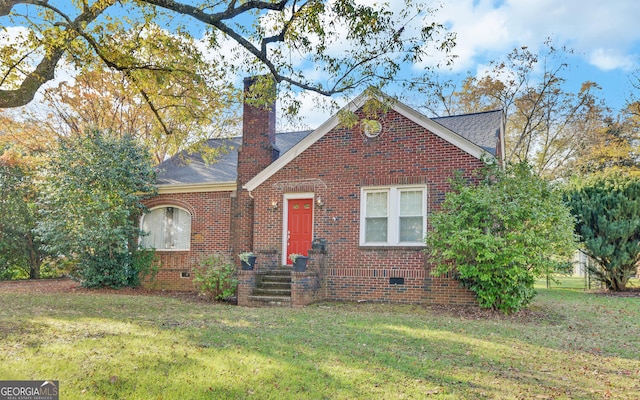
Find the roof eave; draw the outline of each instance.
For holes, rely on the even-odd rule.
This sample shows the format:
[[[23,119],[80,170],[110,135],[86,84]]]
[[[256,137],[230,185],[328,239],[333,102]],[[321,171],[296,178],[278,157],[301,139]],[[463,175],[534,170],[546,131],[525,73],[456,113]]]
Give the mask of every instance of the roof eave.
[[[417,124],[425,128],[436,135],[466,152],[474,157],[482,160],[486,158],[495,158],[495,156],[488,152],[480,146],[474,143],[444,126],[434,121],[415,110],[399,102],[397,102],[393,109]]]
[[[364,105],[366,101],[371,94],[368,92],[364,92],[345,106],[343,109],[335,114],[319,127],[266,168],[245,184],[243,188],[249,191],[253,191],[260,185],[303,152],[340,123],[339,116],[343,111],[349,111],[354,112]],[[496,157],[479,146],[465,138],[398,101],[394,101],[392,109],[445,140],[478,159],[493,162]],[[378,95],[389,99],[389,97],[380,92]]]
[[[233,191],[237,189],[237,185],[235,181],[233,182],[211,182],[187,184],[168,184],[156,185],[159,194],[195,193],[198,192],[218,192]]]
[[[327,133],[337,126],[340,123],[339,116],[344,110],[349,111],[355,111],[363,105],[367,97],[365,92],[350,102],[337,113],[335,114],[297,144],[266,168],[245,184],[243,188],[249,191],[252,191],[274,174],[294,159]]]

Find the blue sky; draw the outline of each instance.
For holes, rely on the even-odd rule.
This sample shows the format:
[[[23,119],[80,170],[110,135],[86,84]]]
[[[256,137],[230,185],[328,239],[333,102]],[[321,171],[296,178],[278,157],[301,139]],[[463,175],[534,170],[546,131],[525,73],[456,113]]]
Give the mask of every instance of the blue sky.
[[[631,74],[640,68],[640,0],[500,0],[426,0],[427,4],[439,9],[435,15],[428,17],[444,24],[457,35],[457,44],[453,51],[458,56],[452,70],[441,72],[458,74],[460,80],[468,73],[478,75],[485,71],[488,61],[504,58],[513,48],[525,45],[535,52],[547,38],[552,38],[554,45],[571,47],[576,53],[568,59],[571,68],[564,74],[570,89],[575,90],[586,80],[596,81],[602,88],[601,95],[616,112],[621,108],[632,93]],[[317,126],[330,116],[324,111],[320,111],[313,101],[316,96],[308,95],[304,98],[300,118],[301,124],[313,127]],[[400,7],[401,1],[390,1],[393,7]],[[63,71],[59,71],[58,78],[69,77]],[[433,59],[426,63],[431,65],[439,60]],[[359,0],[365,4],[375,0]],[[406,68],[421,68],[426,65],[420,65]]]
[[[453,51],[458,56],[452,69],[441,72],[460,80],[468,74],[479,75],[485,72],[489,61],[503,59],[515,47],[526,46],[535,53],[539,50],[547,38],[551,38],[555,47],[564,46],[573,49],[575,53],[566,59],[569,65],[563,75],[570,90],[577,91],[582,83],[588,80],[598,83],[602,88],[600,95],[615,112],[620,110],[634,89],[631,84],[632,73],[640,68],[640,0],[442,0],[429,3],[435,8],[441,7],[432,18],[443,24],[457,35],[457,44]],[[318,126],[327,116],[318,112],[310,101],[302,107],[301,119],[311,127]],[[433,59],[426,64],[434,65],[439,60]]]
[[[629,89],[629,73],[637,69],[640,61],[640,0],[513,0],[507,1],[485,0],[446,0],[439,14],[444,17],[443,22],[458,34],[458,44],[455,51],[461,55],[456,66],[458,70],[478,71],[486,60],[503,55],[516,46],[527,45],[533,48],[540,45],[547,37],[553,38],[554,43],[572,48],[577,54],[569,60],[576,83],[591,79],[602,86],[605,97],[612,107],[620,107]]]
[[[568,60],[571,67],[567,79],[577,88],[583,81],[592,80],[603,86],[603,94],[610,106],[620,108],[632,89],[629,84],[629,75],[640,66],[640,0],[509,0],[446,0],[436,17],[458,35],[457,45],[454,50],[459,56],[455,65],[455,71],[477,73],[481,71],[488,60],[501,58],[513,48],[524,45],[536,50],[549,36],[556,45],[564,45],[575,50],[575,55]]]

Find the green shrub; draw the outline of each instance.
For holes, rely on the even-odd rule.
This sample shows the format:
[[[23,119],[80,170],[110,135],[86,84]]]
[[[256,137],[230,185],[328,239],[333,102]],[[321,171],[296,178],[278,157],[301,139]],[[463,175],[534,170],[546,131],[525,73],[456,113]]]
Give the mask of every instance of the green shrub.
[[[29,274],[27,273],[25,269],[15,265],[10,265],[8,266],[3,266],[0,269],[0,280],[18,280],[25,279],[29,278]]]
[[[42,172],[43,186],[38,200],[39,216],[36,232],[49,255],[56,259],[65,258],[70,266],[69,276],[81,282],[86,287],[110,287],[137,286],[140,282],[140,268],[144,269],[144,259],[138,260],[138,239],[141,233],[139,226],[139,217],[145,208],[142,201],[155,193],[155,173],[148,151],[132,137],[113,137],[98,131],[90,131],[83,135],[77,135],[59,140],[59,147],[52,155]]]
[[[585,253],[597,262],[595,266],[589,265],[589,269],[594,278],[604,284],[609,290],[624,291],[630,277],[634,275],[640,259],[640,178],[615,174],[592,177],[583,182],[578,182],[575,187],[569,190],[565,200],[576,218],[575,230],[582,240]]]
[[[130,268],[127,269],[128,277],[128,283],[130,286],[137,287],[147,278],[151,281],[153,281],[159,269],[159,265],[155,262],[155,249],[145,249],[139,248],[132,253]]]
[[[213,253],[201,259],[197,267],[193,268],[194,275],[193,280],[193,284],[200,294],[208,297],[212,299],[225,299],[235,295],[238,284],[236,276],[238,270],[228,257],[220,253]]]
[[[507,313],[526,307],[533,300],[535,278],[555,271],[563,260],[570,256],[575,248],[572,217],[562,200],[561,194],[546,181],[532,173],[527,164],[516,164],[503,169],[496,166],[486,166],[477,186],[461,181],[454,182],[452,192],[448,193],[440,211],[433,214],[431,218],[432,231],[427,235],[427,243],[432,262],[436,265],[433,273],[440,274],[451,272],[466,286],[475,293],[479,304],[484,307],[497,309]]]

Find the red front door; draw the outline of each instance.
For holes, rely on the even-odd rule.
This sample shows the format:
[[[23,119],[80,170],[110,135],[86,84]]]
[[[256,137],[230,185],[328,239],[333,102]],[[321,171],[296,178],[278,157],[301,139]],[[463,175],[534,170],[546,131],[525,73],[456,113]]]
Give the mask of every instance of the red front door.
[[[287,264],[292,264],[289,255],[293,253],[301,254],[308,257],[308,251],[311,247],[312,237],[313,215],[313,199],[290,199],[288,202],[288,230],[287,253]]]

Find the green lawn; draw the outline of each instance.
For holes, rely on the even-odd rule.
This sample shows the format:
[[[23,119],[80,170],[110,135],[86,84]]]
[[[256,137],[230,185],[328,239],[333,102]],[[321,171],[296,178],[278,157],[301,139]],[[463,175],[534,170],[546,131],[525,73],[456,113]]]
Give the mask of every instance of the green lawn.
[[[547,282],[547,279],[541,279],[537,281],[535,287],[539,289],[542,288],[547,288],[547,283],[548,283],[549,288],[570,289],[589,289],[594,290],[599,288],[599,283],[593,280],[591,281],[590,286],[585,277],[578,277],[559,275],[551,279]],[[631,278],[627,284],[627,288],[640,288],[640,279],[636,278]]]
[[[640,399],[640,298],[614,298],[573,289],[542,289],[529,312],[507,317],[483,312],[465,312],[463,317],[454,310],[388,305],[323,303],[303,309],[255,309],[161,297],[74,293],[49,295],[0,294],[0,380],[60,380],[61,399],[304,399],[353,399],[357,398],[412,399]]]

